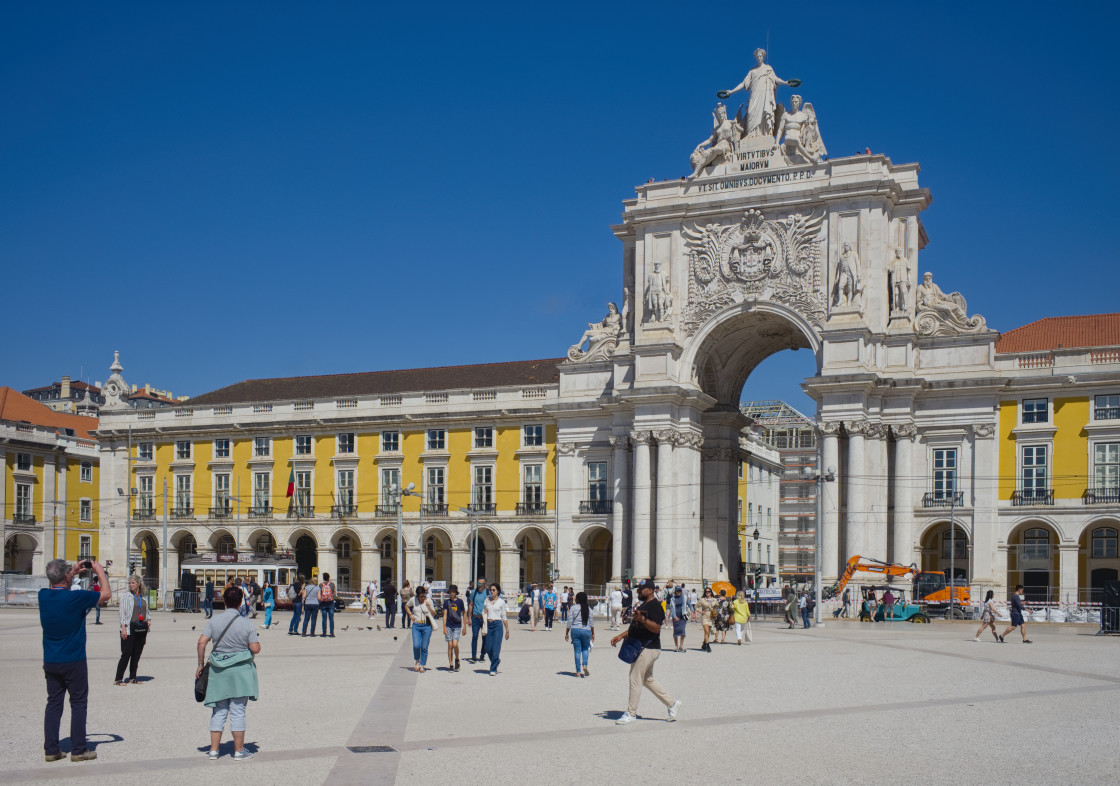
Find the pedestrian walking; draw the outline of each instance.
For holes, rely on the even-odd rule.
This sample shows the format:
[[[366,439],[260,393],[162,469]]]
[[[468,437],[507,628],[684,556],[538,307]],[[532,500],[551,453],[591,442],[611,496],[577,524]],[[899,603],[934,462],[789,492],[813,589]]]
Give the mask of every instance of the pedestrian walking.
[[[407,609],[407,604],[411,601],[415,594],[410,584],[409,580],[405,579],[399,592],[402,618],[402,628],[411,628],[411,617]]]
[[[786,601],[785,620],[787,623],[787,629],[793,629],[798,615],[798,599],[791,586],[787,586],[785,596]]]
[[[973,641],[979,642],[981,635],[986,628],[990,628],[993,635],[997,642],[1000,642],[1000,637],[997,632],[995,622],[996,618],[996,614],[994,606],[994,590],[988,590],[981,608],[981,623],[980,627],[977,631]]]
[[[726,643],[726,637],[731,625],[731,610],[730,601],[726,594],[726,590],[720,590],[719,595],[716,599],[717,603],[716,608],[717,613],[714,625],[715,630],[719,636],[719,643],[722,644]]]
[[[274,590],[271,583],[266,578],[262,593],[263,603],[265,611],[265,624],[263,627],[267,630],[271,625],[272,614],[274,606]]]
[[[407,604],[407,612],[411,621],[414,660],[415,662],[414,671],[421,673],[425,671],[431,637],[434,625],[435,610],[427,596],[427,588],[422,584],[417,587],[414,595]]]
[[[636,719],[639,700],[643,688],[649,689],[668,709],[668,719],[675,722],[681,704],[681,700],[674,700],[653,676],[654,666],[661,652],[660,633],[665,620],[665,614],[661,604],[655,596],[656,586],[652,578],[647,578],[638,585],[639,607],[634,611],[633,620],[628,630],[610,640],[612,648],[623,640],[634,640],[629,646],[640,650],[630,666],[629,679],[629,696],[627,709],[615,722],[620,725],[631,723]]]
[[[376,581],[371,579],[366,587],[365,594],[367,605],[367,619],[372,619],[377,612],[377,602],[378,590]]]
[[[42,631],[43,667],[47,688],[47,700],[44,719],[44,754],[46,763],[66,758],[60,747],[60,728],[65,698],[69,694],[71,721],[70,729],[71,761],[77,762],[97,759],[96,752],[87,748],[86,729],[88,693],[88,668],[86,658],[86,617],[90,609],[107,602],[111,596],[110,584],[103,568],[97,561],[87,560],[70,567],[63,558],[49,561],[45,570],[50,586],[39,590],[37,598]],[[93,569],[100,591],[69,591],[72,579],[81,569]]]
[[[227,588],[223,594],[226,610],[220,615],[209,620],[196,645],[198,663],[195,675],[197,680],[207,660],[210,665],[204,702],[212,711],[209,727],[210,745],[207,755],[210,760],[217,760],[222,736],[228,719],[234,743],[234,760],[245,760],[253,757],[253,753],[244,749],[246,726],[246,712],[248,701],[257,700],[259,693],[255,656],[260,653],[258,633],[253,623],[238,613],[238,588]],[[207,656],[206,650],[211,641],[215,642],[212,652]]]
[[[205,618],[210,619],[213,615],[213,603],[215,596],[215,587],[212,579],[208,578],[204,587],[204,592],[203,609],[205,613]]]
[[[748,643],[752,640],[749,627],[751,614],[749,604],[744,591],[740,590],[731,604],[731,611],[737,643],[742,646],[745,632]]]
[[[610,591],[608,596],[609,604],[610,621],[609,630],[620,630],[623,608],[623,595],[622,590],[617,586],[613,586]]]
[[[697,602],[696,608],[703,628],[703,641],[701,651],[711,653],[710,643],[713,625],[717,614],[717,603],[712,587],[706,587],[701,598]]]
[[[383,593],[384,593],[385,617],[386,627],[390,629],[395,627],[395,623],[397,611],[397,604],[398,594],[395,586],[392,581],[387,581],[384,586]]]
[[[578,592],[575,597],[576,606],[568,616],[565,641],[572,641],[575,664],[575,674],[581,678],[589,676],[589,655],[594,637],[593,617],[586,592]]]
[[[537,584],[533,583],[530,587],[528,602],[530,606],[531,622],[531,630],[536,632],[538,623],[541,619],[543,615],[542,613],[543,609],[542,592]]]
[[[470,662],[475,663],[480,660],[478,647],[480,638],[483,639],[483,657],[486,653],[484,628],[485,624],[484,614],[487,597],[487,590],[484,577],[479,577],[474,588],[468,592],[467,603],[469,607],[471,623],[471,655]]]
[[[568,614],[572,599],[572,595],[569,590],[569,586],[563,586],[559,596],[561,618],[561,622],[566,623],[568,620]]]
[[[550,583],[542,594],[542,602],[544,613],[544,618],[545,630],[551,631],[558,601],[558,597],[554,590],[553,585]]]
[[[289,627],[288,635],[299,635],[300,631],[299,627],[303,609],[303,603],[305,584],[305,578],[301,573],[296,580],[290,585],[287,591],[289,599],[293,602],[293,613]]]
[[[486,654],[489,658],[489,676],[496,676],[500,659],[501,648],[503,640],[508,640],[509,636],[508,615],[508,604],[502,596],[500,584],[492,583],[489,587],[489,596],[484,604],[484,615],[487,626],[487,632],[485,636],[485,648]]]
[[[1031,611],[1025,606],[1024,599],[1024,588],[1022,584],[1015,586],[1015,590],[1010,599],[1011,606],[1010,613],[1010,625],[998,638],[1002,644],[1005,640],[1005,636],[1012,632],[1017,626],[1020,630],[1023,643],[1033,643],[1027,636],[1025,628],[1024,613]]]
[[[100,596],[101,589],[100,582],[95,574],[92,580],[89,591],[96,592]],[[99,602],[95,607],[95,625],[100,625],[104,624],[100,621],[101,605]]]
[[[250,577],[248,585],[249,593],[249,599],[252,618],[256,618],[258,614],[257,606],[262,597],[262,588],[257,582],[255,575]]]
[[[139,684],[137,677],[138,663],[146,642],[146,638],[150,629],[150,612],[141,577],[133,574],[128,581],[128,593],[121,597],[119,612],[121,647],[121,655],[117,666],[114,684],[120,686],[125,685],[124,672],[127,665],[129,673],[129,680],[135,685]]]
[[[315,636],[316,625],[320,608],[320,602],[319,598],[320,588],[320,584],[308,583],[304,587],[303,609],[304,613],[302,631],[302,636],[307,637],[308,626],[310,623],[311,637]]]
[[[335,602],[337,595],[336,585],[330,579],[330,574],[325,572],[321,575],[323,580],[319,586],[319,593],[320,609],[322,617],[322,637],[328,637],[328,620],[330,632],[329,637],[334,637],[334,624]],[[314,633],[314,625],[311,632]]]
[[[466,603],[459,597],[457,585],[451,584],[448,588],[448,597],[443,603],[443,631],[448,647],[449,668],[453,671],[460,671],[460,658],[459,645],[463,624],[467,612]]]
[[[674,591],[673,596],[669,602],[669,609],[673,627],[674,648],[676,652],[685,652],[684,644],[688,619],[688,611],[683,588],[678,586]]]

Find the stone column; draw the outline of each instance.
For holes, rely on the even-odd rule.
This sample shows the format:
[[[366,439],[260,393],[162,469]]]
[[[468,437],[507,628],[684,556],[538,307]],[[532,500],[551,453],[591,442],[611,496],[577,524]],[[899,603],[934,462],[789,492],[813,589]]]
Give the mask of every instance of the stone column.
[[[333,581],[337,584],[337,550],[329,544],[319,546],[317,552],[317,557],[320,580],[324,572],[329,573]]]
[[[652,483],[651,473],[650,446],[652,442],[652,431],[633,431],[630,436],[634,446],[634,473],[633,484],[634,494],[632,524],[632,556],[631,563],[635,580],[649,576],[652,572],[652,565],[650,560]]]
[[[701,447],[704,441],[702,434],[690,432],[682,435],[681,441],[675,450],[676,462],[680,476],[676,498],[677,507],[676,526],[672,563],[672,577],[691,585],[699,580],[702,574],[698,562],[698,550],[701,533],[700,521],[703,498],[701,483]]]
[[[871,556],[865,554],[868,542],[866,536],[866,523],[868,516],[865,488],[868,481],[865,452],[865,435],[869,425],[867,421],[854,421],[845,424],[849,438],[846,485],[847,495],[846,530],[846,560],[856,555]]]
[[[460,588],[461,594],[465,594],[466,590],[469,586],[470,574],[470,548],[469,542],[465,548],[452,545],[451,552],[451,583],[457,584]]]
[[[866,436],[865,451],[866,470],[862,473],[864,482],[865,498],[868,512],[865,540],[868,555],[881,559],[889,559],[887,534],[888,520],[888,463],[886,433],[886,427],[879,423],[869,423]]]
[[[54,502],[57,498],[55,465],[53,456],[49,455],[44,458],[41,490],[36,484],[32,484],[32,512],[35,512],[35,494],[40,492],[41,520],[43,524],[43,540],[42,547],[44,564],[55,558],[64,558],[63,554],[59,551],[58,534],[59,527],[57,506]],[[65,515],[65,500],[62,499],[63,515]]]
[[[822,482],[817,490],[822,496],[818,509],[823,519],[820,523],[822,550],[821,563],[822,585],[827,585],[838,578],[840,561],[838,532],[839,524],[838,496],[835,477],[833,482]],[[829,466],[836,472],[839,466],[838,441],[837,435],[840,424],[836,422],[821,422],[822,452],[821,450],[822,465],[818,469],[822,476],[828,473]]]
[[[913,493],[912,479],[914,475],[913,464],[913,439],[916,434],[916,427],[909,423],[892,425],[892,430],[895,437],[895,453],[893,487],[894,502],[893,551],[890,558],[893,562],[906,565],[916,562],[913,546],[913,514],[915,501]]]
[[[1079,545],[1076,541],[1072,543],[1062,543],[1058,545],[1059,553],[1059,594],[1058,601],[1078,603],[1079,571]]]
[[[625,543],[627,500],[629,489],[629,437],[625,435],[614,435],[609,438],[613,449],[612,461],[614,486],[613,490],[611,582],[620,582],[623,574],[623,559]],[[582,573],[575,573],[574,577],[582,582]]]
[[[657,432],[656,436],[658,441],[657,456],[656,521],[656,547],[654,576],[659,582],[672,578],[673,562],[673,552],[676,547],[675,539],[677,512],[675,508],[676,496],[676,486],[682,481],[675,463],[675,447],[680,439],[680,433],[674,429],[665,429]]]
[[[361,559],[359,585],[362,592],[372,579],[377,581],[379,590],[381,586],[380,567],[381,558],[380,551],[377,547],[363,547],[360,549]]]
[[[500,584],[505,595],[516,595],[519,587],[519,566],[520,561],[519,550],[515,547],[510,548],[502,547],[500,551],[500,564],[499,568],[500,578]],[[492,582],[494,578],[487,578]]]
[[[973,509],[972,546],[972,567],[971,582],[987,587],[1000,586],[1006,582],[1006,559],[1002,570],[996,566],[999,561],[994,547],[1000,538],[998,519],[998,463],[994,424],[977,424],[972,427],[973,437],[972,491],[971,504]],[[966,496],[965,505],[971,501]]]

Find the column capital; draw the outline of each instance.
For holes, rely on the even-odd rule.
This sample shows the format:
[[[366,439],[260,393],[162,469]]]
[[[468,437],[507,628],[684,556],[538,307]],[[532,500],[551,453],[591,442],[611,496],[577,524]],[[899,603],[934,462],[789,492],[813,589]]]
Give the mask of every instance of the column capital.
[[[693,449],[700,449],[704,442],[704,438],[702,434],[694,432],[685,432],[680,435],[680,445]]]
[[[630,443],[630,435],[611,435],[608,440],[614,449],[625,449],[629,447]]]
[[[845,423],[845,428],[849,435],[866,435],[871,424],[868,420],[854,420]]]
[[[653,432],[649,430],[638,430],[630,433],[630,439],[635,446],[640,445],[650,445],[653,441]]]
[[[671,428],[658,430],[655,434],[658,445],[677,445],[681,444],[681,433],[677,429]]]
[[[900,423],[891,425],[891,430],[897,440],[908,439],[912,439],[917,434],[917,427],[912,423]]]
[[[869,439],[880,439],[886,435],[886,428],[882,423],[867,423],[866,430],[866,434]]]
[[[841,426],[841,421],[821,421],[819,424],[819,428],[822,433],[827,436],[833,436],[837,435]]]

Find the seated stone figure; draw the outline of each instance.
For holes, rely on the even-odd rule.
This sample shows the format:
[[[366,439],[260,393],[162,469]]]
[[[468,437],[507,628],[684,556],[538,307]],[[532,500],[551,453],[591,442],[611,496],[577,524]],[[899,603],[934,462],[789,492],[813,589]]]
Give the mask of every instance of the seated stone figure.
[[[617,343],[622,330],[622,318],[615,303],[611,301],[608,305],[608,313],[600,323],[588,323],[588,328],[577,343],[569,348],[568,357],[572,361],[588,359],[593,359],[598,356],[609,357]],[[585,342],[589,345],[587,351],[582,350]]]

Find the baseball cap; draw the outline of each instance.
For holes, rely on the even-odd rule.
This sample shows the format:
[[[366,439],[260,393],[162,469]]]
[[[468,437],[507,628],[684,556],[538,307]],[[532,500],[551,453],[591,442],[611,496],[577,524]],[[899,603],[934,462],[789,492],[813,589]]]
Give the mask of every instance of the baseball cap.
[[[638,586],[638,589],[657,589],[656,585],[653,578],[647,578],[642,580]]]

